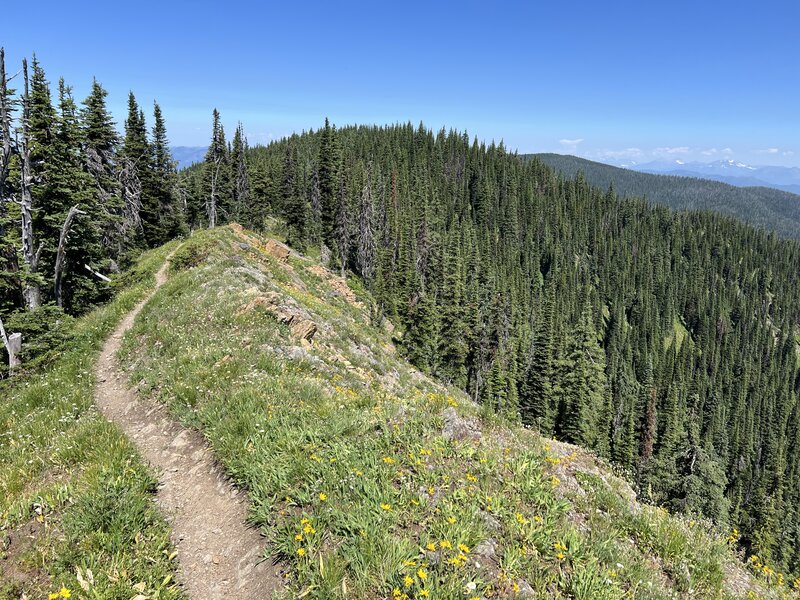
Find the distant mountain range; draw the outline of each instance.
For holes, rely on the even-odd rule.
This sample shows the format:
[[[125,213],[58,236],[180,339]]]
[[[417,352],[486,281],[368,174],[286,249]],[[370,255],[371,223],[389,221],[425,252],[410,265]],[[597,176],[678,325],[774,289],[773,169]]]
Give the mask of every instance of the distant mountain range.
[[[600,163],[569,155],[547,154],[535,154],[538,159],[571,179],[581,170],[590,184],[603,188],[613,186],[618,195],[625,197],[638,197],[675,209],[708,210],[734,217],[759,227],[774,231],[784,237],[800,238],[800,195],[766,186],[741,187],[717,180],[726,168],[731,169],[734,178],[743,179],[742,172],[760,173],[752,178],[760,181],[765,174],[771,177],[783,176],[782,182],[791,181],[793,168],[771,167],[752,168],[735,163],[727,167],[720,163],[711,163],[706,178],[690,170],[685,173],[653,174],[659,166],[664,167],[667,163],[650,163],[636,166],[637,170],[622,168]],[[651,168],[653,172],[644,171],[643,167]],[[690,163],[695,166],[704,164],[700,163]]]
[[[173,158],[177,163],[178,168],[181,169],[192,165],[203,160],[208,149],[205,147],[176,146],[171,148]]]
[[[619,164],[618,166],[642,172],[680,176],[699,177],[724,182],[739,187],[765,186],[790,192],[800,194],[800,168],[794,167],[770,166],[755,166],[731,159],[706,163],[698,162],[686,162],[681,160],[663,161],[654,161],[640,164],[634,163]]]

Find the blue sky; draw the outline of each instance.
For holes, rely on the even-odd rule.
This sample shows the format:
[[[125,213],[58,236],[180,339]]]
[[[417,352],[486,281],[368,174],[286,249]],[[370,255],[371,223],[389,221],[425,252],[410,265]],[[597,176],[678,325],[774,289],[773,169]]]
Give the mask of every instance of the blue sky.
[[[594,159],[643,162],[657,158],[704,160],[730,157],[756,164],[800,165],[800,4],[793,0],[748,2],[738,0],[605,2],[381,2],[365,3],[301,2],[195,2],[182,4],[166,1],[121,3],[37,1],[35,16],[21,2],[5,3],[2,39],[11,71],[23,56],[36,52],[52,82],[63,75],[82,99],[94,75],[110,92],[109,103],[119,122],[123,119],[128,89],[147,107],[155,97],[162,105],[173,145],[205,145],[210,134],[210,112],[216,105],[229,129],[242,120],[251,143],[263,143],[291,132],[319,126],[327,115],[337,124],[411,122],[468,131],[482,139],[501,139],[521,152],[550,151],[577,153]]]

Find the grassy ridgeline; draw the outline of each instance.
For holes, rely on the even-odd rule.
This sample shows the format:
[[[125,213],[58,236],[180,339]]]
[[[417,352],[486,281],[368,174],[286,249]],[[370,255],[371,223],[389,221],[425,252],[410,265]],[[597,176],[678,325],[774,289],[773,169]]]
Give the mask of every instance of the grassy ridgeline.
[[[154,275],[176,243],[172,243],[143,255],[134,268],[116,281],[119,291],[110,303],[77,320],[68,350],[53,358],[41,374],[28,374],[0,385],[0,495],[0,598],[46,598],[50,595],[128,600],[140,593],[150,598],[178,598],[182,595],[173,582],[174,567],[168,527],[151,500],[157,481],[142,463],[132,444],[101,416],[93,404],[93,363],[103,341],[121,319],[154,285]]]
[[[121,350],[143,392],[155,394],[185,423],[201,430],[230,474],[250,492],[253,519],[273,542],[269,553],[286,563],[292,577],[287,597],[330,598],[515,598],[528,591],[545,597],[606,598],[747,597],[749,591],[761,596],[790,592],[788,578],[779,586],[777,573],[759,579],[737,559],[731,546],[736,539],[710,525],[635,502],[629,487],[592,456],[578,448],[543,439],[510,423],[483,414],[480,439],[448,440],[443,434],[443,412],[453,407],[464,417],[478,419],[479,411],[465,397],[422,376],[395,354],[389,331],[369,325],[369,296],[358,292],[355,299],[313,261],[292,255],[285,265],[261,251],[263,244],[251,236],[247,244],[229,227],[196,234],[175,256],[173,276],[144,310]],[[312,319],[320,327],[312,346],[305,346],[265,308],[277,297],[281,307]]]

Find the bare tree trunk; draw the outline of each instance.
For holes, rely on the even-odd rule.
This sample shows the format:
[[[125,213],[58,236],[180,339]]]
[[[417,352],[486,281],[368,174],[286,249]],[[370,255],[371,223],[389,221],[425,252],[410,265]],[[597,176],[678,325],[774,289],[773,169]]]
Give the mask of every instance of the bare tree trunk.
[[[216,157],[214,171],[211,182],[211,193],[206,206],[209,223],[209,228],[212,228],[216,226],[217,212],[216,200],[217,192],[217,182],[222,161],[222,157]]]
[[[2,340],[8,354],[9,360],[9,368],[11,375],[20,363],[18,356],[21,349],[22,336],[18,333],[14,333],[9,336],[6,335],[6,332],[1,317],[0,320],[0,340]]]
[[[63,308],[63,302],[61,292],[62,282],[62,278],[67,241],[68,236],[74,220],[77,215],[85,214],[83,211],[79,210],[78,205],[71,207],[65,219],[60,235],[55,264],[54,275],[54,296],[58,307]]]
[[[0,202],[2,205],[1,211],[5,209],[5,203],[7,199],[5,196],[5,186],[10,167],[10,160],[13,152],[11,136],[11,108],[9,104],[7,81],[5,66],[4,48],[0,48],[0,136],[2,139],[2,149],[0,149]]]
[[[24,94],[23,99],[22,132],[22,140],[19,146],[19,150],[21,161],[21,198],[22,250],[23,258],[28,268],[28,274],[23,291],[24,300],[29,310],[34,310],[41,305],[41,294],[40,287],[36,280],[39,259],[41,254],[42,246],[34,251],[34,238],[32,212],[33,203],[31,190],[33,181],[30,154],[29,123],[30,115],[30,99],[27,60],[23,59]]]
[[[101,280],[107,283],[108,283],[112,282],[110,278],[98,272],[91,268],[88,264],[84,264],[85,269],[97,277]]]

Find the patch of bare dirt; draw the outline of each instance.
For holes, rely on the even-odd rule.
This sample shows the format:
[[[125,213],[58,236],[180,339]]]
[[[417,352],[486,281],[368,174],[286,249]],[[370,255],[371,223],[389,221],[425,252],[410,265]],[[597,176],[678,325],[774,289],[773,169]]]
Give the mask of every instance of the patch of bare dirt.
[[[105,343],[95,367],[96,381],[95,400],[104,415],[119,426],[136,445],[140,453],[160,474],[157,501],[172,525],[172,537],[178,553],[179,566],[178,579],[190,598],[215,600],[266,599],[283,587],[281,568],[264,559],[266,542],[259,532],[247,523],[247,496],[232,484],[217,465],[204,439],[198,432],[184,428],[171,418],[164,406],[150,399],[142,399],[128,386],[126,374],[120,370],[116,357],[123,336],[132,326],[135,318],[152,294],[128,314]],[[157,289],[166,281],[167,263],[157,273]]]
[[[33,564],[32,557],[37,552],[36,547],[43,542],[43,538],[48,536],[46,525],[34,519],[24,524],[0,533],[0,584],[9,588],[5,592],[22,598],[26,594],[36,594],[51,587],[50,577],[46,571]]]

